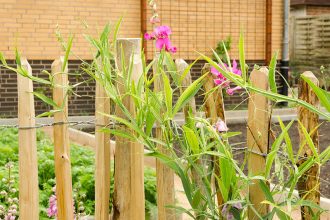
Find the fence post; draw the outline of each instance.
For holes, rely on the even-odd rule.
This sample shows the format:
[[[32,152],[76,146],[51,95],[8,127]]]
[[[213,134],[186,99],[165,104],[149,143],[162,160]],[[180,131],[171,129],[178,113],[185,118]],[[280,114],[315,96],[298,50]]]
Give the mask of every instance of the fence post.
[[[320,182],[319,178],[320,172],[320,168],[319,164],[315,163],[309,170],[305,172],[298,182],[297,188],[298,188],[300,198],[303,198],[320,205]],[[317,127],[319,123],[319,116],[316,114],[301,106],[298,106],[298,118],[309,134],[318,152],[319,152],[319,135]],[[319,107],[319,101],[316,95],[311,88],[305,81],[301,79],[299,83],[299,98],[307,102],[316,107]],[[306,141],[304,134],[300,126],[299,125],[299,130],[300,144],[304,144],[301,152],[299,156],[303,158],[298,162],[298,166],[300,165],[314,155],[311,149]],[[308,220],[315,219],[315,214],[312,213],[316,210],[312,210],[306,206],[301,206],[301,216],[303,220]],[[304,76],[311,80],[314,84],[319,85],[319,82],[312,72],[307,71],[303,73]]]
[[[205,98],[205,114],[208,119],[210,119],[210,123],[214,125],[215,124],[216,124],[219,119],[225,122],[226,122],[225,117],[225,111],[223,98],[222,89],[220,88],[218,89],[212,93],[206,95]],[[210,64],[206,63],[203,68],[202,71],[202,75],[209,73],[206,77],[206,80],[203,86],[205,91],[205,93],[207,93],[213,89],[214,89],[215,85],[213,76],[210,72]],[[214,181],[216,181],[215,186],[217,198],[218,205],[219,209],[220,214],[223,207],[223,205],[224,201],[221,192],[219,188],[219,183],[218,185],[217,180]],[[220,170],[219,161],[217,156],[212,157],[212,161],[214,168],[215,176],[220,177]]]
[[[195,117],[197,111],[196,109],[196,105],[195,98],[192,98],[190,102],[185,106],[183,110],[185,118],[185,123],[189,126],[195,126],[195,124],[191,124],[190,121],[190,117]],[[191,172],[192,180],[196,187],[197,188],[201,190],[202,195],[205,195],[205,191],[202,176],[202,174],[192,167]],[[175,61],[179,75],[182,75],[184,71],[189,65],[182,59],[178,59]],[[192,84],[192,79],[190,71],[189,71],[186,76],[183,80],[182,83],[182,87],[185,88]],[[201,168],[202,172],[205,171],[203,166],[204,166],[203,162],[201,158],[198,159],[194,162]],[[200,217],[198,211],[196,211],[195,214],[196,217]],[[201,208],[204,204],[205,203],[200,203],[199,205]],[[182,90],[181,93],[183,92]]]
[[[53,97],[54,101],[57,105],[61,107],[61,111],[54,113],[54,155],[55,165],[56,187],[57,204],[58,212],[58,219],[65,219],[70,220],[74,218],[73,211],[72,181],[71,171],[70,154],[70,149],[68,129],[68,100],[67,87],[69,83],[68,80],[67,65],[62,72],[62,67],[64,64],[64,59],[65,58],[61,57],[53,62],[51,67],[54,80]]]
[[[95,148],[95,219],[104,220],[108,220],[109,218],[110,177],[110,134],[100,131],[103,127],[107,127],[109,125],[110,121],[109,117],[104,114],[110,114],[110,100],[105,91],[102,84],[97,80],[96,83],[95,108],[95,117],[96,121],[95,132],[95,139],[96,143]],[[102,77],[102,69],[99,76],[101,81]],[[100,68],[102,68],[102,64],[99,64]]]
[[[247,144],[249,152],[248,159],[248,172],[254,176],[262,174],[265,170],[266,157],[261,154],[268,154],[269,134],[270,116],[270,104],[268,99],[264,96],[251,92],[249,99],[248,105]],[[254,181],[249,187],[249,195],[250,201],[254,207],[257,212],[262,216],[266,215],[268,212],[268,205],[260,203],[265,200],[267,200],[265,196],[259,185],[259,181]],[[250,77],[252,85],[256,87],[267,91],[269,87],[268,82],[268,68],[263,67],[259,70],[253,70]],[[258,218],[255,214],[252,209],[248,209],[248,219],[256,219]]]
[[[39,207],[38,164],[37,157],[36,134],[36,128],[24,129],[21,128],[35,126],[35,115],[33,91],[33,84],[32,80],[19,74],[17,75],[18,103],[18,112],[19,134],[19,203],[20,219],[24,220],[37,219],[39,218]],[[22,67],[27,71],[28,75],[32,76],[32,70],[27,60],[22,58],[21,61]]]
[[[158,215],[158,219],[167,220],[176,220],[176,214],[174,209],[165,207],[168,205],[175,205],[175,196],[174,175],[174,171],[169,167],[162,163],[160,160],[156,159],[156,165],[157,187],[157,199]],[[163,83],[162,76],[157,72],[159,53],[156,56],[156,61],[153,67],[153,73],[155,78],[154,85],[154,91],[158,92],[163,91]],[[162,129],[157,125],[155,132],[156,138],[160,140],[163,139]],[[161,153],[165,154],[169,153],[167,149],[162,146],[158,144],[157,147]]]
[[[133,219],[140,220],[145,218],[145,208],[144,185],[144,148],[143,144],[129,140],[120,136],[116,136],[115,167],[115,180],[114,203],[114,209],[113,218],[122,220]],[[121,58],[124,57],[127,67],[133,62],[132,80],[134,80],[136,84],[143,72],[142,68],[141,53],[141,39],[137,38],[126,38],[117,40],[117,54],[118,66],[121,71],[122,77],[117,81],[120,94],[123,95],[126,93],[125,88],[125,82],[127,74],[124,67],[121,66]],[[134,101],[131,97],[126,95],[122,100],[125,106],[133,118],[135,117],[136,113]],[[118,106],[116,106],[116,115],[121,118],[126,118],[126,116]],[[126,128],[117,125],[117,129],[122,129],[127,131],[125,132],[134,132]],[[126,54],[122,54],[123,51]]]

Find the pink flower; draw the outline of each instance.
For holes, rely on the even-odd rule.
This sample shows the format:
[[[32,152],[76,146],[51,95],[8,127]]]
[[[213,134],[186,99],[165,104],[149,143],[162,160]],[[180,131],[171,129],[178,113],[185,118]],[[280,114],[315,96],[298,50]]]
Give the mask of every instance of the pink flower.
[[[237,86],[233,88],[230,88],[230,81],[220,72],[214,67],[211,67],[210,70],[211,73],[216,77],[218,78],[214,79],[214,83],[217,85],[219,85],[226,89],[227,94],[229,95],[233,95],[235,91],[236,91],[242,88],[238,86]],[[238,69],[236,60],[233,60],[231,71],[227,64],[224,64],[225,69],[226,67],[225,71],[230,71],[235,74],[241,76],[241,70]]]
[[[154,38],[153,33],[151,34],[145,33],[144,36],[145,39],[148,40],[153,40]]]
[[[150,19],[150,23],[154,24],[159,23],[160,23],[160,20],[158,16],[152,16]]]
[[[236,92],[235,91],[242,89],[241,88],[240,86],[235,86],[237,87],[231,88],[229,87],[226,91],[228,95],[232,95]]]
[[[16,218],[16,216],[14,216],[10,213],[8,213],[8,214],[5,218],[5,220],[15,220]]]
[[[228,131],[228,128],[225,122],[220,119],[219,119],[214,126],[216,130],[220,132],[224,132]]]
[[[57,199],[55,195],[52,195],[49,199],[49,208],[47,209],[47,213],[48,217],[53,217],[57,216]]]
[[[172,34],[170,27],[166,26],[159,26],[158,28],[157,26],[151,34],[147,33],[144,34],[144,38],[147,40],[156,40],[156,48],[160,50],[164,49],[168,52],[174,53],[177,52],[177,48],[173,46],[168,36]]]

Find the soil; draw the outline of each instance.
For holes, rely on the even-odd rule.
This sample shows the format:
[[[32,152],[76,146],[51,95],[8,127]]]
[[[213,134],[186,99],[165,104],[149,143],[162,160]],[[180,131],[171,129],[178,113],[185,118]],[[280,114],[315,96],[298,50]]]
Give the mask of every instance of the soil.
[[[321,196],[323,197],[330,198],[330,161],[329,161],[321,167],[321,173],[320,177],[321,187]],[[246,136],[247,130],[246,124],[228,124],[230,131],[238,131],[242,132],[241,135],[235,136],[230,139],[230,143],[233,144],[237,143],[236,147],[245,147],[246,142],[242,143],[242,140],[246,140]],[[330,146],[330,122],[323,122],[319,129],[319,136],[320,134],[319,143],[321,153],[325,149]],[[294,149],[297,153],[299,146],[299,140],[298,127],[297,123],[294,123],[289,131],[289,133],[292,143]],[[277,135],[280,130],[279,125],[275,123],[276,124],[272,124],[272,129]],[[235,156],[239,161],[243,161],[243,154],[238,154]],[[270,145],[273,140],[270,138]]]

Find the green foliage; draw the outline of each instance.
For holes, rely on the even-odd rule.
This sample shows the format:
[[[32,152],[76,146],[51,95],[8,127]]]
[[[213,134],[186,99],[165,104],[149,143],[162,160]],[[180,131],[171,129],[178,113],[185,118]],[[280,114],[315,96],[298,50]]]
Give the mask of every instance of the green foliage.
[[[93,215],[94,211],[95,188],[94,181],[94,152],[90,149],[72,144],[71,150],[72,179],[75,198],[76,197],[83,197],[82,201],[84,204],[86,214]],[[49,198],[53,193],[53,188],[55,184],[54,153],[54,148],[50,139],[46,137],[44,133],[38,130],[37,134],[38,164],[40,207],[40,213],[41,219],[48,219],[47,214],[48,202]],[[7,178],[7,171],[3,168],[7,162],[12,161],[14,165],[12,171],[12,175],[18,180],[18,129],[6,129],[0,128],[1,135],[0,140],[0,179]],[[150,168],[145,168],[145,187],[146,205],[147,211],[151,211],[156,204],[156,180],[155,171]],[[111,177],[111,194],[112,196],[114,186],[113,177]],[[0,180],[0,191],[5,188],[4,184]],[[18,181],[15,186],[18,188]],[[113,170],[111,172],[113,175]]]
[[[215,49],[214,50],[215,52],[221,59],[222,60],[226,63],[229,63],[229,60],[227,60],[226,54],[225,50],[228,50],[228,52],[231,48],[232,39],[231,36],[228,36],[226,39],[219,41]],[[213,57],[213,59],[216,59],[216,57]]]

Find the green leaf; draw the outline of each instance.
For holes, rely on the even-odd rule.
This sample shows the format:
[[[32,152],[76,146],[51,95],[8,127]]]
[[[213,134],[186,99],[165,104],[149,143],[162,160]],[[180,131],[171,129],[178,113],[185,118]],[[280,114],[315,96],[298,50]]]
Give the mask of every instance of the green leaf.
[[[290,137],[288,132],[285,132],[284,137],[286,145],[286,149],[288,154],[288,156],[291,161],[291,162],[295,161],[294,156],[292,144]],[[282,131],[284,131],[285,130],[285,126],[281,119],[280,118],[279,116],[278,120]]]
[[[303,75],[301,75],[301,78],[307,82],[308,84],[312,89],[319,99],[322,105],[326,108],[329,113],[330,111],[330,93],[320,88],[316,85],[308,78]]]
[[[277,155],[277,153],[285,135],[286,133],[287,135],[288,131],[292,125],[294,121],[292,120],[285,128],[281,133],[276,139],[272,145],[272,147],[271,152],[267,155],[266,162],[265,176],[267,179],[270,174],[271,168],[274,160]]]
[[[193,82],[182,94],[175,105],[173,110],[172,117],[174,117],[176,113],[182,109],[186,103],[188,103],[192,97],[196,96],[195,95],[199,90],[203,84],[204,77],[209,73],[205,74]]]
[[[180,85],[182,85],[182,82],[185,78],[191,69],[200,58],[197,58],[195,61],[190,64],[189,65],[186,69],[185,67],[185,69],[180,77],[179,82]]]
[[[319,155],[321,162],[321,164],[323,164],[329,161],[330,159],[330,146],[329,146]]]
[[[15,50],[15,57],[16,63],[18,67],[21,67],[21,57],[19,52],[17,48]]]
[[[38,92],[33,92],[33,94],[47,104],[53,107],[58,110],[62,109],[50,98],[49,98],[43,94]]]
[[[244,36],[241,30],[240,34],[239,45],[239,52],[240,62],[240,66],[242,73],[242,77],[244,81],[245,82],[246,82],[247,76],[246,70],[245,65],[246,67],[245,57],[244,40]]]
[[[6,61],[2,52],[0,52],[0,59],[1,63],[5,66],[9,66],[8,65]]]
[[[62,72],[64,72],[68,64],[68,60],[72,45],[73,39],[73,35],[70,35],[66,48],[64,59],[62,68]]]
[[[320,162],[319,154],[317,149],[315,145],[314,144],[313,140],[312,140],[310,135],[307,131],[303,124],[298,120],[298,122],[300,126],[300,127],[303,132],[305,139],[306,140],[308,145],[313,153],[313,155],[316,159],[317,162]],[[315,130],[311,132],[316,132]]]
[[[192,152],[197,155],[198,154],[200,153],[200,149],[199,145],[198,138],[193,130],[186,126],[184,126],[182,127],[185,134],[185,138]]]
[[[172,114],[172,92],[173,94],[172,89],[170,83],[170,81],[166,74],[167,73],[162,72],[163,84],[164,84],[165,100],[167,102],[165,102],[167,110],[167,113],[171,118]]]
[[[276,52],[273,56],[270,62],[269,67],[269,71],[268,78],[270,89],[273,93],[277,93],[276,79],[275,75],[276,77],[276,71],[277,59],[278,53]]]

